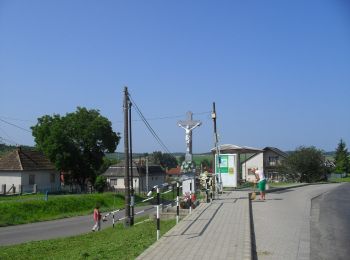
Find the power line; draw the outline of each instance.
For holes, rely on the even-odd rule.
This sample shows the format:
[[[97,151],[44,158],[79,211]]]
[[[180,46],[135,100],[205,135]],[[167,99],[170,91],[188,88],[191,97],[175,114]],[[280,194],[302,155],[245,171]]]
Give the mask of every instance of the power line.
[[[25,122],[35,123],[33,120],[23,119],[16,118],[4,116],[0,115],[0,118],[2,118],[6,120],[14,121],[18,121]]]
[[[0,122],[1,121],[7,124],[15,127],[22,130],[27,132],[32,133],[31,131],[15,124],[9,122],[0,118]]]
[[[15,145],[19,144],[7,134],[6,131],[1,128],[0,127],[0,131],[6,135],[7,137],[7,139],[2,137],[0,137],[0,139],[7,141],[10,143],[14,144]]]
[[[163,116],[151,118],[150,118],[145,119],[149,121],[158,120],[170,119],[183,118],[184,116],[184,114],[180,114],[182,115],[175,115]],[[209,111],[207,112],[192,113],[194,114],[192,115],[200,115],[207,114],[211,114],[211,112]],[[136,119],[132,120],[132,122],[137,122],[144,121],[141,119]],[[122,123],[123,121],[121,120],[119,120],[114,122],[118,123]]]
[[[136,111],[140,117],[141,119],[144,123],[153,136],[162,147],[167,153],[172,153],[169,150],[159,137],[151,126],[148,122],[146,118],[144,116],[135,102],[132,98],[129,92],[129,95],[128,95],[134,106],[132,107],[135,107]]]

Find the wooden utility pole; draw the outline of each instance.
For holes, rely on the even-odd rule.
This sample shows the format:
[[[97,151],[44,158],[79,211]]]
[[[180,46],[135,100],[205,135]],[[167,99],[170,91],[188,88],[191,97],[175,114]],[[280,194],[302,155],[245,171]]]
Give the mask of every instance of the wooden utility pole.
[[[131,195],[130,193],[131,198],[130,209],[130,225],[133,226],[134,224],[134,208],[135,200],[134,191],[133,178],[134,180],[133,173],[133,163],[132,144],[132,127],[131,112],[131,108],[132,104],[129,100],[129,143],[130,161],[130,189]],[[135,185],[136,187],[136,182]]]
[[[124,166],[124,174],[125,196],[125,220],[124,225],[125,227],[129,227],[131,222],[130,217],[130,186],[129,181],[130,183],[129,174],[129,124],[128,120],[129,104],[128,90],[126,86],[124,89],[124,102],[123,106],[124,110],[124,153],[125,157]]]
[[[216,154],[218,169],[218,185],[219,191],[222,191],[222,181],[220,169],[220,153],[218,145],[218,138],[217,131],[216,118],[217,120],[216,111],[215,102],[213,102],[213,108],[212,117],[214,125],[214,134],[215,142]],[[212,186],[217,186],[217,179],[215,177],[215,185]],[[214,164],[215,162],[215,157],[214,159]],[[216,168],[216,165],[215,166]],[[216,175],[216,172],[215,173]]]

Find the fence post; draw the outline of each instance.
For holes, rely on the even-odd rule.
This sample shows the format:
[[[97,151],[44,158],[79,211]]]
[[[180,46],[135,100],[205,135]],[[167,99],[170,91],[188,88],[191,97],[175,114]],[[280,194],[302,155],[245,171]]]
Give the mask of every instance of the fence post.
[[[209,184],[208,186],[209,178],[206,178],[206,188],[205,186],[206,190],[206,202],[209,203],[210,202],[209,197],[209,193],[208,188]]]
[[[19,193],[21,196],[23,192],[23,188],[21,184],[19,184]]]
[[[2,184],[2,194],[5,195],[6,195],[6,184]]]
[[[189,198],[190,196],[189,201],[189,212],[191,215],[192,209],[192,180],[191,178],[190,185],[190,194]]]
[[[160,193],[158,185],[157,187],[157,240],[159,240],[160,234]]]
[[[177,196],[176,201],[177,209],[176,222],[178,225],[179,219],[179,196],[180,186],[178,181],[177,183]]]
[[[14,195],[16,192],[16,188],[14,184],[12,186],[12,191]]]
[[[33,193],[36,194],[37,192],[37,184],[34,184],[33,187]]]
[[[112,224],[113,222],[113,229],[115,225],[115,218],[114,211],[112,216],[113,218],[112,222],[113,220]]]
[[[48,190],[46,190],[45,197],[45,201],[48,201]]]

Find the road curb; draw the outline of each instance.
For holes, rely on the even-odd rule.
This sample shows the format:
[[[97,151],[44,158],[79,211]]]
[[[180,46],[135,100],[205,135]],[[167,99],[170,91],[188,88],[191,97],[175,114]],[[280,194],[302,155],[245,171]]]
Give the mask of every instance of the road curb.
[[[252,233],[253,235],[252,228],[252,213],[251,206],[250,193],[248,193],[248,221],[245,222],[245,230],[246,230],[244,239],[244,250],[243,255],[244,259],[249,260],[247,259],[252,260],[253,250],[253,240]]]

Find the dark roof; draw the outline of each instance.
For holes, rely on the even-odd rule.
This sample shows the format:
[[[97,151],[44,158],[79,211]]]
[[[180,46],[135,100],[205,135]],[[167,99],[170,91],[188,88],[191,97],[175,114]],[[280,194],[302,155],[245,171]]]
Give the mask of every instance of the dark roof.
[[[262,150],[267,151],[265,150],[270,150],[276,153],[285,158],[289,157],[288,156],[288,154],[284,152],[277,148],[273,147],[266,147]]]
[[[43,153],[33,150],[24,150],[23,148],[19,148],[6,154],[0,158],[0,170],[5,171],[5,170],[10,171],[22,171],[43,170],[54,170],[55,168],[53,164],[47,159]]]
[[[108,177],[111,176],[120,177],[124,177],[124,163],[122,162],[117,164],[116,164],[109,167],[106,172],[101,175]],[[152,164],[148,166],[148,172],[150,176],[153,175],[161,175],[165,174],[165,172],[160,165],[156,165]],[[133,175],[136,177],[144,175],[146,175],[146,166],[144,165],[136,164],[134,161],[133,166]]]

